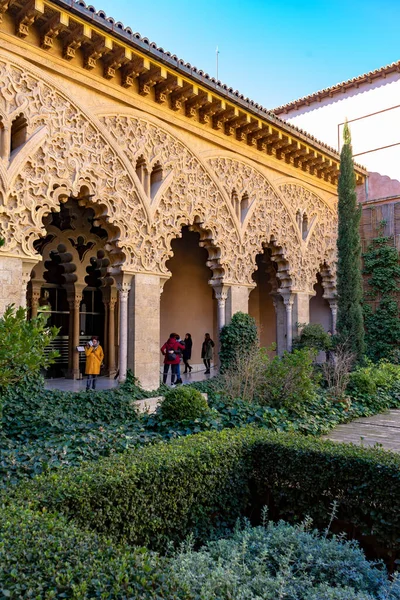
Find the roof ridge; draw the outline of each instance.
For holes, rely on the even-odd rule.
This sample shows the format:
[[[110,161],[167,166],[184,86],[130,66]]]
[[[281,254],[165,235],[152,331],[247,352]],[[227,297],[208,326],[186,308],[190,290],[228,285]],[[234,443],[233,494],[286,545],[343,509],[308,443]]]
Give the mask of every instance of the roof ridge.
[[[307,138],[310,142],[318,145],[321,149],[330,152],[339,157],[338,150],[330,146],[303,129],[280,118],[272,109],[268,109],[225,84],[201,70],[159,46],[154,42],[150,42],[147,37],[142,37],[139,32],[134,32],[129,26],[125,27],[123,23],[107,16],[105,10],[98,10],[92,5],[87,4],[82,0],[50,0],[56,4],[75,10],[79,13],[86,12],[91,13],[90,18],[93,23],[112,30],[112,32],[126,39],[126,41],[140,45],[142,50],[146,50],[152,54],[158,53],[157,58],[168,63],[172,61],[176,63],[175,68],[189,71],[189,75],[199,80],[217,93],[225,94],[244,108],[253,112],[260,117],[268,118],[277,125],[283,127],[288,133],[299,134]],[[354,164],[360,169],[366,169],[358,163]],[[99,22],[100,18],[104,23]]]
[[[349,89],[353,87],[357,87],[363,83],[370,83],[369,79],[376,79],[396,71],[400,71],[400,60],[399,60],[379,68],[341,82],[300,98],[293,100],[288,103],[279,106],[273,109],[269,109],[275,114],[278,115],[284,112],[288,112],[292,108],[296,109],[305,104],[309,105],[316,101],[320,101],[323,97],[330,96],[336,93],[343,91],[343,87]]]

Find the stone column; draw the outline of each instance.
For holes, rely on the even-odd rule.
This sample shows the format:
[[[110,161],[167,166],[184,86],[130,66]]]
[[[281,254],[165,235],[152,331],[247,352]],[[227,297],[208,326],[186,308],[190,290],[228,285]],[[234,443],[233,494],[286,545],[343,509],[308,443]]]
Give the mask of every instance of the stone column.
[[[108,337],[107,335],[108,343],[108,367],[109,377],[114,376],[116,372],[115,355],[115,308],[117,300],[115,297],[111,297],[109,304],[108,319]]]
[[[119,381],[122,382],[126,381],[127,369],[128,332],[128,298],[130,287],[131,289],[130,277],[124,274],[124,278],[117,286],[119,294]]]
[[[282,293],[286,312],[286,348],[289,353],[292,349],[293,333],[293,317],[292,308],[293,310],[294,297],[291,293],[283,295]]]
[[[281,295],[277,293],[272,294],[276,317],[276,351],[277,355],[281,356],[286,349],[286,337],[287,333],[286,320],[286,308]]]
[[[248,305],[249,295],[254,286],[244,285],[228,285],[229,289],[227,297],[226,306],[226,325],[231,321],[233,315],[238,312],[248,313]]]
[[[144,389],[152,390],[158,388],[160,380],[160,289],[165,280],[157,275],[142,273],[137,273],[132,280],[132,303],[134,314],[134,324],[131,341],[133,350],[134,373],[140,382]]]
[[[228,286],[220,285],[213,286],[214,294],[218,304],[217,317],[217,321],[219,332],[226,323],[226,303],[228,296],[229,290]]]
[[[31,318],[35,318],[38,314],[39,300],[41,296],[41,290],[43,281],[37,281],[33,280],[31,283]]]
[[[21,295],[20,306],[27,309],[27,290],[28,284],[31,278],[32,269],[35,263],[31,262],[27,262],[23,261],[22,264],[22,268],[21,291]]]
[[[336,333],[337,312],[337,299],[332,299],[328,298],[327,300],[328,300],[330,306],[331,312],[331,329],[332,335],[335,335]]]
[[[109,301],[105,300],[103,295],[104,317],[104,330],[103,343],[104,357],[104,361],[103,361],[106,367],[108,368],[108,354],[109,356],[108,347],[108,333],[109,311]]]
[[[73,315],[73,319],[72,340],[71,337],[71,329],[70,332],[71,345],[70,347],[72,355],[72,379],[80,379],[81,375],[79,367],[79,361],[80,353],[76,350],[80,343],[80,307],[82,299],[83,291],[84,286],[75,286],[75,293],[74,298],[70,300],[70,311],[72,305]]]
[[[315,293],[314,291],[308,292],[299,291],[294,293],[294,304],[293,317],[294,333],[297,334],[299,329],[298,324],[308,324],[310,321],[310,299]]]

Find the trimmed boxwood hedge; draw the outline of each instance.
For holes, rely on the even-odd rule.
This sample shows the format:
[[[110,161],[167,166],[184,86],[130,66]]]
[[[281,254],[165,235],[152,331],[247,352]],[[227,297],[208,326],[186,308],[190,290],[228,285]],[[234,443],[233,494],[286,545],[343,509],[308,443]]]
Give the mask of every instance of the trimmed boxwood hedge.
[[[119,600],[155,600],[163,598],[183,600],[187,597],[174,578],[169,576],[165,559],[142,548],[131,548],[125,545],[118,546],[106,539],[92,532],[83,531],[64,517],[47,513],[38,513],[22,507],[13,506],[0,511],[0,598],[13,600],[30,599],[54,599],[69,598],[79,600],[90,598],[99,598]]]
[[[214,533],[232,525],[240,514],[250,514],[264,503],[270,506],[273,516],[294,520],[310,515],[318,526],[327,526],[332,500],[338,500],[338,519],[356,527],[365,535],[373,535],[378,542],[397,553],[400,548],[400,457],[388,452],[246,427],[239,430],[203,433],[137,451],[107,458],[95,463],[87,463],[78,468],[41,476],[10,491],[7,497],[39,510],[60,511],[79,524],[117,539],[157,549],[164,548],[170,540],[176,543],[192,531],[198,540],[206,540]]]

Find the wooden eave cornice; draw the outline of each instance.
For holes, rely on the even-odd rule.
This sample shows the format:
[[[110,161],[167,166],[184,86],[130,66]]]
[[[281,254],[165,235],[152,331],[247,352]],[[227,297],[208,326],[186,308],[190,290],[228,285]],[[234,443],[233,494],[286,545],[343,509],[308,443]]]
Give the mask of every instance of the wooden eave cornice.
[[[28,37],[30,27],[38,28],[41,48],[46,51],[52,48],[54,39],[59,38],[62,44],[62,57],[66,60],[74,59],[78,49],[83,54],[82,68],[91,70],[101,63],[103,78],[117,82],[126,89],[132,88],[138,93],[168,107],[173,111],[180,111],[190,120],[196,119],[199,124],[210,127],[249,146],[332,184],[337,185],[340,159],[336,151],[291,125],[286,123],[267,110],[187,64],[133,33],[111,19],[107,20],[104,13],[95,13],[73,0],[0,0],[0,24],[2,19],[2,14],[7,12],[12,18],[15,25],[15,34],[21,38]],[[364,181],[367,172],[363,167],[356,165],[357,184]]]

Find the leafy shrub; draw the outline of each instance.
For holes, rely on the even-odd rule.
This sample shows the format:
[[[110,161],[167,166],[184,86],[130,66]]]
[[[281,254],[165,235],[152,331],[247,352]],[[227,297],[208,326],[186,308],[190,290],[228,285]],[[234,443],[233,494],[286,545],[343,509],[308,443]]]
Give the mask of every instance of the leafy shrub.
[[[400,552],[400,457],[393,453],[269,431],[252,427],[203,433],[170,442],[99,460],[95,463],[86,463],[75,469],[63,470],[40,476],[9,491],[2,499],[5,504],[15,500],[35,510],[59,511],[82,526],[130,543],[148,545],[156,549],[184,539],[191,531],[198,540],[204,540],[232,525],[238,516],[261,505],[271,505],[272,516],[288,520],[301,519],[308,513],[318,526],[324,526],[331,502],[339,499],[338,518],[352,525],[363,535],[374,535],[379,543],[395,552]]]
[[[41,368],[45,368],[52,363],[57,353],[53,352],[45,354],[45,349],[55,337],[58,330],[47,326],[47,317],[42,314],[28,321],[26,317],[26,309],[20,307],[16,311],[14,305],[9,305],[0,319],[0,392],[4,392],[7,387],[24,378],[27,374],[38,375]]]
[[[206,400],[202,394],[197,390],[188,386],[184,386],[167,391],[165,395],[164,400],[161,405],[160,411],[163,419],[177,422],[181,422],[185,420],[194,420],[200,418],[209,412],[209,408]]]
[[[330,349],[332,345],[332,336],[327,333],[321,324],[316,324],[308,323],[303,326],[300,335],[293,340],[293,349],[298,349],[309,348],[318,351],[326,351]]]
[[[385,361],[380,361],[376,363],[368,361],[366,366],[358,368],[350,374],[348,389],[349,393],[354,395],[369,395],[376,394],[378,389],[384,390],[388,390],[396,384],[400,382],[400,365],[395,365]]]
[[[220,371],[222,372],[234,363],[238,352],[242,353],[245,355],[252,353],[253,349],[257,347],[258,343],[258,336],[256,322],[254,318],[245,313],[238,312],[233,315],[230,323],[222,327],[220,334]]]
[[[242,530],[237,529],[232,537],[211,542],[195,553],[189,544],[183,545],[179,554],[172,560],[171,571],[194,597],[204,600],[231,600],[274,600],[278,598],[295,598],[299,600],[320,600],[335,599],[349,600],[398,599],[400,592],[400,580],[390,583],[384,570],[372,566],[365,558],[361,550],[353,543],[335,537],[328,539],[317,532],[308,530],[307,523],[294,527],[280,521],[277,525],[270,523],[265,527],[246,527]]]
[[[83,531],[63,517],[42,513],[36,513],[25,508],[11,507],[0,511],[0,597],[15,600],[36,598],[55,599],[68,598],[82,600],[98,598],[144,600],[164,598],[183,599],[187,596],[178,590],[178,586],[171,577],[166,578],[164,572],[167,568],[165,560],[141,548],[134,549],[126,546],[117,546],[93,533]]]
[[[275,407],[284,407],[293,410],[299,409],[316,397],[316,386],[313,380],[313,360],[315,356],[315,352],[307,348],[300,350],[295,350],[291,353],[285,352],[282,357],[276,356],[266,364],[264,386],[259,398],[260,403]]]

